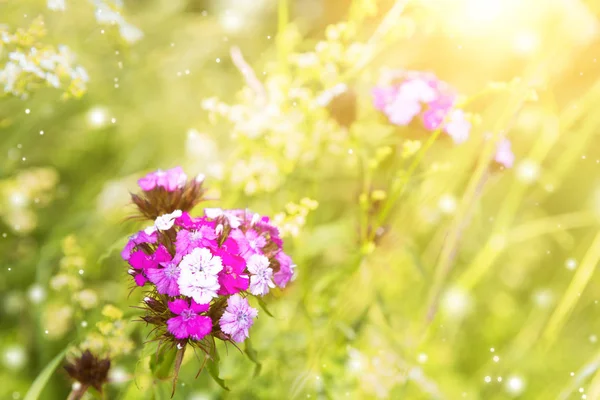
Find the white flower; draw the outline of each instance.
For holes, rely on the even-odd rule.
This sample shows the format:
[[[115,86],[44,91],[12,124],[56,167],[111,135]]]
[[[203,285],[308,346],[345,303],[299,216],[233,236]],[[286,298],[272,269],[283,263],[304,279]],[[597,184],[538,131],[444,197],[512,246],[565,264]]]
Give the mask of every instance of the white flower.
[[[177,282],[182,295],[189,296],[193,298],[198,304],[206,304],[213,298],[218,296],[217,292],[220,287],[218,280],[217,275],[223,268],[221,258],[217,256],[213,256],[209,249],[203,248],[195,248],[191,253],[183,257],[179,265],[181,271]]]
[[[177,281],[181,294],[192,298],[199,304],[205,304],[210,302],[212,298],[214,298],[218,296],[217,292],[220,287],[216,276],[205,276],[203,277],[199,274],[195,274],[188,270],[182,270]]]
[[[154,227],[159,230],[165,231],[170,229],[174,225],[175,219],[179,218],[182,214],[182,210],[176,210],[171,213],[162,215],[156,218]]]
[[[250,280],[249,291],[254,295],[258,295],[262,296],[268,293],[270,288],[274,288],[275,286],[272,280],[273,270],[269,266],[269,261],[267,257],[257,254],[253,254],[247,262],[248,270],[251,274]]]
[[[191,253],[183,257],[183,258],[179,265],[182,272],[189,272],[189,274],[197,276],[200,282],[201,283],[205,281],[207,282],[212,281],[223,268],[221,257],[213,256],[209,249],[205,248],[195,248]]]
[[[234,229],[239,227],[242,224],[239,218],[230,212],[226,212],[220,208],[205,208],[205,215],[209,218],[214,219],[223,216],[228,220],[230,227]]]

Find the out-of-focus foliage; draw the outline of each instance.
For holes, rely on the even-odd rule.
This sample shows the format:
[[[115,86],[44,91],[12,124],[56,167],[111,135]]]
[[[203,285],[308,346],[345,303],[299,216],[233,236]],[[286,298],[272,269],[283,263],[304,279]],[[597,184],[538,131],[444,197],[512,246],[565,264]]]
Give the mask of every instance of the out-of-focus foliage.
[[[600,259],[600,115],[595,110],[600,101],[600,3],[593,0],[380,0],[254,0],[152,0],[148,1],[0,0],[0,302],[0,398],[21,399],[46,365],[67,346],[71,352],[88,348],[113,358],[106,398],[159,399],[170,397],[170,381],[157,366],[156,347],[144,345],[149,329],[137,321],[142,290],[131,291],[119,253],[129,233],[140,227],[126,218],[134,211],[127,203],[138,177],[149,170],[182,165],[189,175],[205,173],[210,197],[224,207],[246,207],[270,216],[288,237],[286,251],[296,262],[297,280],[265,300],[273,318],[262,309],[252,329],[252,347],[221,349],[220,376],[231,390],[226,393],[208,375],[191,351],[184,357],[175,399],[257,398],[556,399],[600,398],[599,281],[596,268]],[[373,107],[372,88],[397,70],[430,71],[456,89],[472,128],[467,142],[456,146],[443,132],[436,136],[417,123],[398,128]],[[65,399],[72,385],[60,368],[48,382],[40,399]],[[499,138],[509,138],[516,158],[512,169],[489,165]]]

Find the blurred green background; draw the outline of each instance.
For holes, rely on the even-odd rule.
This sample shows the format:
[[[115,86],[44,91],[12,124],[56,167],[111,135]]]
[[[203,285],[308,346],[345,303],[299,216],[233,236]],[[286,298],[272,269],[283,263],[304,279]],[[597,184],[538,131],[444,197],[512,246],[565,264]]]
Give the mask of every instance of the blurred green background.
[[[127,235],[144,226],[125,219],[134,212],[127,199],[142,173],[182,165],[189,175],[205,173],[212,200],[199,206],[248,207],[261,214],[275,216],[288,235],[285,248],[297,265],[297,278],[283,293],[266,298],[274,319],[262,312],[250,334],[261,368],[234,348],[221,351],[221,376],[231,391],[224,391],[204,372],[195,380],[201,362],[189,353],[184,362],[175,399],[389,398],[394,399],[600,399],[599,280],[595,270],[600,260],[600,113],[600,2],[593,0],[417,0],[413,1],[337,0],[137,0],[121,1],[0,0],[0,369],[0,399],[22,399],[45,366],[66,347],[96,346],[113,355],[112,378],[105,399],[168,399],[169,382],[152,375],[142,346],[149,329],[136,321],[141,291],[131,291],[125,265],[118,255]],[[475,123],[468,142],[457,147],[443,136],[428,145],[430,134],[418,127],[394,128],[372,107],[371,90],[385,69],[429,70],[464,94]],[[491,133],[509,136],[517,159],[513,169],[488,168]],[[72,383],[59,367],[46,383],[39,399],[65,399]],[[30,63],[58,76],[41,79],[10,69],[16,53],[30,55]],[[355,99],[334,112],[321,99],[339,84],[344,84]],[[30,48],[61,55],[62,63],[47,65]],[[352,115],[356,106],[356,118],[348,128],[335,120]],[[419,153],[403,154],[410,141],[419,141]],[[318,208],[306,207],[305,197],[318,202]]]

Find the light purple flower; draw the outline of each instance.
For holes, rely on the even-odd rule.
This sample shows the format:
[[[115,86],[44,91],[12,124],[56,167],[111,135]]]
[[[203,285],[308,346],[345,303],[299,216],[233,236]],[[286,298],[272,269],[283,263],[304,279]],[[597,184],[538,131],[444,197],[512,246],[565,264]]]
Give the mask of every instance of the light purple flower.
[[[416,100],[406,96],[398,95],[394,100],[394,101],[387,105],[384,110],[388,117],[391,123],[401,126],[407,126],[412,120],[415,117],[421,112],[421,104]]]
[[[195,340],[200,340],[212,331],[212,321],[209,317],[198,314],[208,311],[210,305],[206,304],[199,304],[192,300],[191,304],[187,301],[182,299],[178,299],[169,303],[169,310],[178,316],[167,320],[167,327],[176,339],[182,339],[191,338]]]
[[[121,253],[122,258],[127,261],[130,257],[133,250],[137,245],[144,243],[149,243],[153,244],[157,242],[157,237],[156,230],[153,225],[150,227],[138,232],[130,237],[126,245]]]
[[[270,263],[267,257],[262,255],[254,254],[249,259],[247,263],[247,270],[251,273],[249,291],[254,295],[258,295],[263,296],[269,292],[270,288],[276,287],[272,280],[273,270],[269,266]]]
[[[249,329],[253,324],[254,321],[259,311],[249,306],[248,300],[237,294],[236,294],[229,297],[226,309],[219,321],[222,332],[229,334],[234,341],[238,342],[242,342],[249,337]]]
[[[196,227],[191,229],[192,230],[183,229],[178,232],[175,245],[176,245],[176,252],[183,255],[188,253],[193,249],[199,247],[208,247],[213,248],[217,247],[217,236],[214,227],[214,223],[209,222],[205,222],[201,224],[196,224]]]
[[[504,138],[499,142],[494,160],[506,168],[510,168],[513,166],[515,158],[514,153],[512,152],[510,140]]]
[[[433,131],[439,128],[449,112],[451,111],[455,101],[455,95],[452,93],[439,94],[436,99],[428,104],[428,109],[423,114],[422,118],[424,127],[428,130]]]
[[[373,98],[373,103],[375,108],[380,111],[384,111],[387,105],[394,101],[397,95],[398,91],[397,87],[389,86],[383,86],[381,87],[377,87],[373,88],[372,92]]]
[[[273,276],[275,284],[283,289],[287,284],[293,277],[293,269],[296,265],[293,265],[292,259],[286,254],[282,251],[280,251],[275,255],[275,259],[279,262],[280,268]]]
[[[266,238],[258,233],[253,229],[248,229],[245,233],[240,229],[234,229],[230,232],[230,236],[235,239],[239,247],[241,256],[248,260],[251,255],[258,254],[262,254],[262,249],[267,243]]]
[[[178,280],[180,273],[179,267],[176,262],[166,262],[163,268],[151,268],[145,271],[149,280],[156,285],[158,293],[165,294],[172,296],[179,296],[180,292],[178,284]]]
[[[138,180],[138,184],[143,191],[150,191],[158,188],[162,188],[170,192],[175,191],[185,186],[187,180],[187,176],[181,167],[176,167],[165,171],[159,170],[148,174],[144,177]]]

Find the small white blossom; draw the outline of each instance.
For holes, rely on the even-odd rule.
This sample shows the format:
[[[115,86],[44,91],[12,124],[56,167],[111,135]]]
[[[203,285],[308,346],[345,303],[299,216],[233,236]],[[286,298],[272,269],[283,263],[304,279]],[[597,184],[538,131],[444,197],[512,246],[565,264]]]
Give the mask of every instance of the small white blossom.
[[[164,231],[171,229],[174,224],[176,219],[182,216],[182,210],[176,210],[171,213],[162,215],[156,218],[155,225],[156,229]]]

